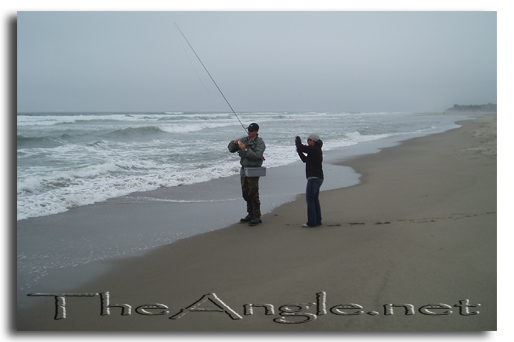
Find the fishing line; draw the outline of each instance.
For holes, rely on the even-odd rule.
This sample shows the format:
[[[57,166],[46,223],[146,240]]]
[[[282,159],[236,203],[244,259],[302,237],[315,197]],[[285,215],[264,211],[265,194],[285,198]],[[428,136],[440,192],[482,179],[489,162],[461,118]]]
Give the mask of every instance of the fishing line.
[[[247,130],[241,121],[229,102],[208,70],[186,37],[180,29],[176,23],[175,24],[175,25],[195,55],[205,70],[216,87],[230,108],[232,112],[236,117],[247,134]]]
[[[190,54],[186,47],[183,40],[179,38],[181,44],[182,50],[183,48],[184,53],[188,60],[190,65],[194,72],[197,78],[202,85],[205,90],[209,93],[211,93],[210,89],[208,88],[202,79],[197,70],[197,69],[193,63],[192,58],[191,60]]]

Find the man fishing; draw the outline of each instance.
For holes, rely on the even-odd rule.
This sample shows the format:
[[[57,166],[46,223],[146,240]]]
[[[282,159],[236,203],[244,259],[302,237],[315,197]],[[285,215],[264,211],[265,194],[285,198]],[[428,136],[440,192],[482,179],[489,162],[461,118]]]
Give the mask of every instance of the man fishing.
[[[240,220],[240,222],[244,223],[248,222],[251,227],[262,223],[261,217],[259,193],[259,177],[247,177],[245,173],[245,167],[260,167],[262,164],[264,159],[263,154],[265,150],[265,144],[262,138],[258,137],[259,126],[255,123],[251,123],[247,128],[248,136],[231,141],[228,146],[229,152],[233,153],[238,152],[240,157],[241,171],[240,170],[241,180],[242,195],[247,204],[247,209],[248,215]]]
[[[245,128],[238,116],[212,76],[194,49],[176,23],[175,25],[193,52],[232,111],[245,131],[247,131],[248,136],[234,140],[229,143],[228,148],[231,153],[239,152],[241,159],[241,179],[242,193],[243,197],[247,203],[247,207],[248,215],[240,221],[247,222],[253,226],[262,223],[261,218],[259,192],[259,177],[247,177],[244,168],[247,167],[260,167],[264,159],[263,155],[265,148],[264,140],[258,137],[259,126],[255,123],[250,124],[248,128]]]

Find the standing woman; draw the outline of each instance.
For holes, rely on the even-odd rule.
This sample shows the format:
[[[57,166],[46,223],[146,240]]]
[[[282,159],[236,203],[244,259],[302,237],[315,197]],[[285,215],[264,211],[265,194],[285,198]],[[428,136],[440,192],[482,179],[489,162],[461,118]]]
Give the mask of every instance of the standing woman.
[[[304,227],[315,227],[322,224],[321,210],[320,206],[319,197],[320,188],[324,180],[324,176],[322,166],[323,157],[321,148],[322,148],[323,143],[317,134],[310,134],[307,141],[308,145],[303,145],[299,136],[296,135],[295,142],[298,154],[301,159],[306,165],[306,176],[307,180],[306,195],[308,222],[302,226]]]

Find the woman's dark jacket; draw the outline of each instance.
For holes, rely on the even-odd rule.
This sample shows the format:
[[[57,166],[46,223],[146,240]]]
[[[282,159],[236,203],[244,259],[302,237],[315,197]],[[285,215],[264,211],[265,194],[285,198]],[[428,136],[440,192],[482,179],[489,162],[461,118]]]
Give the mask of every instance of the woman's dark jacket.
[[[296,146],[298,154],[301,159],[306,165],[306,178],[315,177],[324,179],[324,176],[322,166],[323,156],[320,144],[318,141],[314,146],[302,145],[301,140],[298,136],[295,141]]]

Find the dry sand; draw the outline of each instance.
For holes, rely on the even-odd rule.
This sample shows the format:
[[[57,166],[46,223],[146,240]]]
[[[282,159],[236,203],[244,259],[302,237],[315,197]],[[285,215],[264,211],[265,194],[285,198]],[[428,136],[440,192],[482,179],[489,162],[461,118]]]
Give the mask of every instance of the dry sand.
[[[463,122],[463,127],[442,134],[413,139],[375,154],[344,162],[362,175],[361,184],[353,187],[322,192],[320,197],[325,225],[315,228],[301,228],[306,219],[306,205],[302,196],[264,216],[262,225],[251,227],[241,224],[179,241],[141,257],[117,261],[111,272],[72,293],[93,293],[94,297],[65,297],[65,310],[57,308],[54,296],[45,298],[39,306],[18,312],[16,325],[19,330],[123,330],[221,331],[496,331],[497,285],[496,251],[497,241],[496,209],[496,115],[479,115],[476,120]],[[131,311],[124,314],[115,304],[129,304]]]

